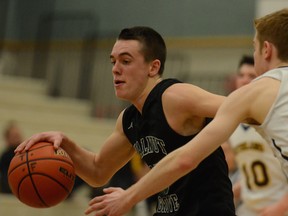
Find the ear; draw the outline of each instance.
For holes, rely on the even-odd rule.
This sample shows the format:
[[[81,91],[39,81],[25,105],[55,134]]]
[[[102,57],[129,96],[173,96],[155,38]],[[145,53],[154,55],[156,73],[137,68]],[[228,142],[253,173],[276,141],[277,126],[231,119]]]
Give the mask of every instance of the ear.
[[[274,50],[273,49],[273,44],[267,41],[264,41],[263,45],[263,49],[262,49],[264,57],[266,58],[264,59],[270,59]]]
[[[160,60],[156,59],[152,61],[150,66],[149,75],[151,77],[153,77],[159,73],[159,71],[161,64]]]

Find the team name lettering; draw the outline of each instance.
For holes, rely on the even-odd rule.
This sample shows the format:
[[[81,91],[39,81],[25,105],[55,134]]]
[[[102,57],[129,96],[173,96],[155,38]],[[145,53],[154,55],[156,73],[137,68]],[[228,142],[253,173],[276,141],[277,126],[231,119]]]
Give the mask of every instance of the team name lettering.
[[[159,153],[160,151],[164,154],[167,155],[167,153],[165,149],[165,145],[164,141],[153,136],[147,136],[144,138],[142,138],[134,144],[135,149],[137,150],[142,158],[147,155],[153,153]]]
[[[255,142],[247,143],[249,142],[244,142],[242,143],[235,148],[234,151],[237,153],[247,150],[252,150],[250,149],[258,151],[263,152],[264,150],[263,144]]]
[[[162,197],[159,196],[158,199],[158,203],[156,211],[158,213],[168,213],[177,212],[179,210],[180,206],[179,202],[178,201],[178,196],[175,194],[172,194]]]

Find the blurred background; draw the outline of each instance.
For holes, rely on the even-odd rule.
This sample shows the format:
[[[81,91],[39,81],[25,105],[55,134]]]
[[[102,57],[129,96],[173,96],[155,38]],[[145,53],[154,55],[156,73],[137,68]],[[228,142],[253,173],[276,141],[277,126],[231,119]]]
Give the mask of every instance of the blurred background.
[[[7,121],[16,121],[25,139],[35,133],[50,130],[60,130],[66,133],[78,143],[86,148],[97,151],[104,140],[113,130],[115,119],[121,111],[127,104],[115,98],[113,87],[109,55],[116,38],[122,28],[143,25],[152,27],[163,36],[167,44],[168,54],[165,68],[164,77],[174,77],[186,82],[192,83],[212,92],[225,95],[230,92],[231,84],[229,79],[236,71],[239,60],[243,54],[253,55],[253,39],[254,33],[253,20],[270,12],[288,6],[288,0],[220,0],[216,2],[209,0],[152,0],[145,0],[141,1],[129,0],[114,1],[107,0],[0,0],[0,130],[4,131]],[[46,211],[42,211],[41,215],[68,215],[69,208],[69,215],[82,215],[84,207],[75,205],[72,207],[56,207]],[[0,209],[1,215],[5,205],[7,215],[17,215],[14,208],[14,213],[7,211],[10,202],[11,206],[15,206],[15,201],[0,201]],[[22,207],[18,211],[25,215],[33,215],[31,211],[26,214]],[[0,151],[5,148],[4,139]],[[67,209],[64,214],[61,209]],[[37,211],[35,215],[41,214]]]

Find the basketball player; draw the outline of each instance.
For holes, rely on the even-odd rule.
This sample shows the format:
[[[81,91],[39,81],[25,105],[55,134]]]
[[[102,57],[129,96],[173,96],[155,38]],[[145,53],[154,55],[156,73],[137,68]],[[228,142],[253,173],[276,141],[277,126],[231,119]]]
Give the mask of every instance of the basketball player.
[[[203,162],[203,160],[221,146],[232,134],[237,127],[242,122],[246,122],[257,127],[257,129],[270,145],[274,153],[278,158],[287,177],[288,171],[288,131],[287,127],[288,117],[288,9],[284,9],[255,20],[254,55],[256,74],[260,75],[250,83],[236,90],[228,96],[220,107],[214,119],[192,139],[185,145],[176,149],[161,160],[143,177],[136,183],[124,191],[118,189],[112,188],[105,190],[106,195],[99,197],[95,197],[90,203],[87,213],[92,211],[99,212],[104,209],[108,216],[120,216],[138,202],[168,187],[174,182],[181,180],[183,176],[199,168]],[[209,172],[206,172],[206,178],[211,178]],[[187,200],[181,203],[189,202],[192,206],[193,201]],[[208,203],[205,208],[209,209],[211,207]],[[209,195],[210,191],[202,195],[204,196]],[[187,192],[189,193],[197,193],[197,191]],[[209,215],[220,215],[216,213]],[[191,105],[191,110],[195,107]],[[178,115],[180,111],[174,114]],[[28,143],[28,149],[31,144]],[[218,197],[213,200],[217,201]]]
[[[269,145],[255,130],[255,129],[247,124],[240,124],[228,141],[235,156],[235,159],[240,171],[240,175],[241,181],[235,187],[240,184],[241,196],[241,203],[237,208],[237,216],[247,216],[270,215],[284,216],[288,209],[288,187],[287,180],[281,168],[279,161],[275,157]],[[257,76],[254,67],[254,58],[249,56],[245,56],[241,59],[236,79],[236,87],[237,89],[251,82]]]
[[[130,160],[136,150],[151,169],[163,158],[171,152],[187,143],[209,122],[209,118],[214,116],[224,97],[212,94],[190,84],[186,84],[174,79],[161,79],[166,57],[166,45],[160,34],[148,27],[132,27],[134,28],[123,29],[114,45],[110,56],[116,96],[121,99],[129,101],[133,104],[125,109],[118,117],[115,130],[107,140],[98,154],[89,152],[77,145],[66,136],[59,132],[50,132],[37,134],[22,143],[15,151],[20,152],[40,141],[53,142],[56,148],[60,146],[67,151],[75,165],[76,173],[86,181],[95,187],[103,185],[112,177],[114,173]],[[229,216],[235,215],[235,210],[233,200],[232,186],[228,176],[228,170],[223,151],[219,146],[193,171],[189,172],[176,182],[165,186],[157,197],[155,215],[176,216],[224,215]],[[113,216],[125,214],[135,203],[124,200],[123,204],[129,205],[115,213],[100,202],[91,201],[90,205],[85,214],[94,213],[94,215],[106,215]],[[110,188],[104,190],[108,199],[113,200],[114,194],[124,194],[125,190],[118,188]],[[145,188],[153,188],[153,182]],[[167,177],[158,179],[165,182]],[[170,173],[169,179],[175,173]],[[116,192],[111,194],[111,190]]]

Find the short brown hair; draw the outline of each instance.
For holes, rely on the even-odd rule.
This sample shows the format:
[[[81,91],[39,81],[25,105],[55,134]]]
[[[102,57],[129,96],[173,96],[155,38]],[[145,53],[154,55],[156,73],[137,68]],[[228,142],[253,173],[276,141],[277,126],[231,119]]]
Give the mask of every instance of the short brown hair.
[[[162,75],[164,71],[164,67],[166,59],[166,45],[161,35],[153,29],[149,27],[143,26],[137,26],[130,28],[126,28],[121,31],[118,37],[118,40],[135,40],[139,41],[142,45],[144,58],[146,62],[148,62],[156,59],[160,60],[161,64],[159,71],[159,73],[160,77]]]
[[[257,32],[257,39],[259,40],[260,44],[260,48],[264,47],[263,46],[264,41],[267,41],[271,43],[277,48],[278,54],[278,58],[282,61],[287,61],[288,59],[288,8],[287,8],[280,10],[257,19],[255,19],[254,24],[255,27]]]

